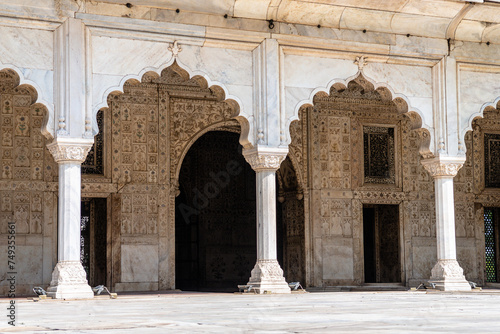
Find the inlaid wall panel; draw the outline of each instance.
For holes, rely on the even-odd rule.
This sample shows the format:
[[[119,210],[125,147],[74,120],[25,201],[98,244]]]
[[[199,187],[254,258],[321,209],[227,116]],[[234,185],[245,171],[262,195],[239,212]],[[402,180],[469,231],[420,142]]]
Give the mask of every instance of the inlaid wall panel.
[[[9,71],[0,71],[0,228],[0,234],[7,234],[7,222],[15,222],[17,239],[16,246],[19,254],[17,262],[20,274],[18,280],[17,293],[22,294],[31,291],[33,284],[40,285],[47,283],[50,278],[46,273],[46,267],[52,267],[56,254],[51,254],[55,229],[54,218],[54,211],[57,204],[54,199],[57,192],[57,184],[52,181],[57,181],[57,165],[46,148],[46,140],[41,131],[42,124],[46,110],[44,106],[33,104],[36,100],[36,91],[28,85],[18,86],[19,80],[16,73]],[[6,285],[0,283],[0,292],[6,290]],[[49,255],[42,258],[42,254]]]

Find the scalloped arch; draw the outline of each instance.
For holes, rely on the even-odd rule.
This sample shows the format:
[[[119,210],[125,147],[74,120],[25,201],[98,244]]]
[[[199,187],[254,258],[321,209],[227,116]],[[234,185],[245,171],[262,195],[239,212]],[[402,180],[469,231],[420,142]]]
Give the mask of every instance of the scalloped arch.
[[[240,123],[241,129],[240,143],[246,148],[252,146],[248,137],[250,132],[251,118],[242,108],[243,104],[241,100],[236,96],[230,94],[224,84],[217,81],[212,81],[206,73],[200,70],[193,70],[176,58],[172,56],[170,60],[157,67],[145,67],[138,73],[125,75],[117,86],[110,87],[102,93],[101,100],[94,108],[92,114],[93,133],[95,136],[98,132],[96,117],[97,113],[100,109],[109,107],[107,101],[109,95],[115,93],[123,93],[125,83],[131,80],[140,83],[144,75],[148,73],[154,73],[160,77],[162,71],[172,66],[177,67],[176,71],[183,76],[187,76],[188,79],[194,79],[203,87],[212,89],[220,100],[230,104],[235,112],[233,117]]]
[[[292,116],[287,119],[286,127],[287,131],[287,144],[290,144],[291,141],[289,129],[292,122],[299,120],[299,115],[300,109],[306,106],[313,106],[313,101],[315,96],[329,96],[332,88],[338,90],[345,89],[360,76],[367,80],[368,83],[372,85],[371,89],[380,93],[383,100],[392,100],[395,104],[399,112],[407,114],[411,122],[412,129],[417,129],[422,128],[427,130],[428,138],[424,138],[426,143],[425,147],[421,147],[421,154],[425,156],[432,154],[430,148],[432,137],[429,135],[433,133],[432,128],[426,123],[424,115],[419,109],[412,107],[408,98],[403,94],[396,93],[390,85],[386,83],[378,83],[369,77],[365,75],[363,71],[359,71],[346,79],[333,79],[325,87],[317,87],[310,93],[309,98],[298,102],[295,107]]]
[[[484,118],[484,112],[491,108],[494,109],[499,109],[500,101],[500,96],[499,96],[492,102],[485,103],[483,104],[478,112],[471,115],[467,121],[467,123],[465,127],[460,131],[460,137],[463,143],[465,140],[465,136],[468,131],[472,131],[472,125],[475,119]]]
[[[52,125],[54,124],[54,105],[46,100],[42,93],[43,91],[39,85],[35,82],[31,80],[26,79],[21,69],[14,65],[10,64],[4,64],[0,62],[0,71],[10,71],[14,73],[17,77],[18,81],[18,86],[26,85],[36,93],[36,100],[31,104],[38,104],[42,105],[47,109],[47,113],[45,114],[41,129],[42,134],[46,137],[47,140],[52,140],[54,136],[54,129]]]

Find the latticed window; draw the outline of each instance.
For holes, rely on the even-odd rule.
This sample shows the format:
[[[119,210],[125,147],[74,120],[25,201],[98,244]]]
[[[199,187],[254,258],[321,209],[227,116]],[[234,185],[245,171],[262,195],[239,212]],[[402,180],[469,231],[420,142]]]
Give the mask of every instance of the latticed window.
[[[102,109],[97,114],[97,121],[99,132],[94,138],[94,143],[86,158],[81,167],[82,174],[103,174],[103,145],[104,147],[103,138],[103,123],[104,119]]]
[[[490,188],[500,188],[500,134],[492,134],[484,133],[484,151],[485,180],[485,187]]]
[[[485,265],[486,273],[486,282],[497,282],[497,271],[496,267],[497,257],[496,226],[495,221],[497,209],[493,208],[485,208],[484,211],[485,237],[485,255],[486,261]]]
[[[364,182],[367,183],[390,184],[395,184],[395,153],[394,132],[394,128],[390,127],[384,127],[366,126],[363,128],[364,158]]]

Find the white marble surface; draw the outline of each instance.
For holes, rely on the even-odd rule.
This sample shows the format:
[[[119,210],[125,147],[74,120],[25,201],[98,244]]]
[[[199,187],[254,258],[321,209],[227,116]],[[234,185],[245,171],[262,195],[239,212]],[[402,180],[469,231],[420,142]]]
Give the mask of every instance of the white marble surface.
[[[480,292],[458,294],[414,292],[332,292],[280,295],[243,295],[203,293],[183,293],[140,295],[118,294],[118,299],[110,299],[105,296],[90,300],[66,302],[42,301],[35,303],[25,299],[16,299],[19,313],[17,329],[25,333],[56,332],[61,333],[143,333],[263,333],[267,332],[280,333],[385,333],[389,334],[412,333],[482,333],[495,332],[500,325],[498,315],[500,308],[498,301],[498,290],[484,290]],[[0,325],[0,330],[5,331],[8,326],[5,318]],[[4,308],[9,300],[0,300],[0,307]]]
[[[451,18],[443,18],[439,17],[415,15],[411,14],[398,13],[393,16],[391,23],[392,32],[404,35],[409,34],[418,36],[422,36],[440,38],[446,38],[446,30],[451,21]]]
[[[432,71],[430,67],[418,66],[410,66],[394,64],[376,63],[371,63],[368,55],[368,63],[364,68],[364,72],[369,79],[378,83],[385,83],[393,89],[395,93],[403,94],[408,97],[432,97]]]
[[[59,164],[59,184],[58,219],[58,261],[80,261],[80,215],[81,171],[81,162],[68,162]]]
[[[482,113],[485,107],[488,106],[496,107],[497,98],[500,98],[500,73],[490,73],[471,71],[460,71],[459,103],[460,113],[460,128],[462,137],[464,136],[466,131],[470,130],[472,122],[475,117],[482,117]]]
[[[18,67],[30,68],[34,68],[42,70],[53,70],[53,32],[44,30],[17,28],[4,26],[0,26],[0,62],[6,64],[12,64]]]
[[[277,12],[277,18],[279,21],[292,22],[303,24],[315,25],[319,24],[325,26],[339,28],[344,8],[331,6],[325,4],[308,2],[310,3],[298,1],[287,1],[281,3]]]
[[[266,19],[267,17],[268,8],[270,4],[271,0],[255,0],[251,1],[239,0],[234,0],[234,4],[232,8],[233,10],[233,16],[238,17],[243,17],[259,19]]]
[[[44,104],[49,108],[48,104],[53,104],[54,89],[53,84],[53,80],[54,72],[49,70],[26,68],[20,68],[20,70],[23,74],[24,80],[22,78],[21,80],[35,87],[37,91],[38,95],[38,101]]]
[[[179,55],[179,60],[190,68],[193,72],[198,71],[205,73],[211,80],[227,84],[252,85],[252,53],[248,51],[244,51],[227,49],[221,49],[209,47],[200,47],[185,45],[183,50]]]
[[[121,279],[122,282],[158,282],[158,245],[135,245],[127,244],[121,246],[121,270],[122,268]]]
[[[325,280],[354,280],[354,268],[352,239],[345,239],[342,241],[332,239],[330,243],[327,239],[322,241],[322,264],[323,274],[322,278]]]
[[[308,56],[285,55],[284,78],[284,83],[286,87],[306,87],[312,89],[320,87],[325,88],[328,84],[334,80],[344,80],[355,75],[359,69],[353,62],[356,56],[352,56],[352,59],[343,59],[323,58]],[[305,96],[303,99],[309,98],[309,96]]]
[[[94,36],[92,39],[92,62],[94,74],[100,74],[121,75],[122,77],[128,74],[137,74],[147,67],[157,67],[166,62],[170,59],[172,54],[168,49],[168,43],[134,40],[129,39]]]

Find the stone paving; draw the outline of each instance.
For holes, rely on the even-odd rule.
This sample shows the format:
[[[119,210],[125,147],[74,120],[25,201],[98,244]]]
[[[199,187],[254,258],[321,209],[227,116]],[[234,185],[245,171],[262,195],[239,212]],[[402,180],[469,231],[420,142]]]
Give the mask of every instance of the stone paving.
[[[267,295],[207,293],[189,293],[139,294],[119,295],[117,299],[100,296],[92,300],[44,300],[36,302],[22,298],[16,299],[17,327],[7,326],[6,316],[9,300],[0,298],[0,307],[5,315],[1,316],[0,332],[49,333],[150,333],[365,333],[500,333],[500,290],[456,294],[429,292],[330,292],[283,295]]]

